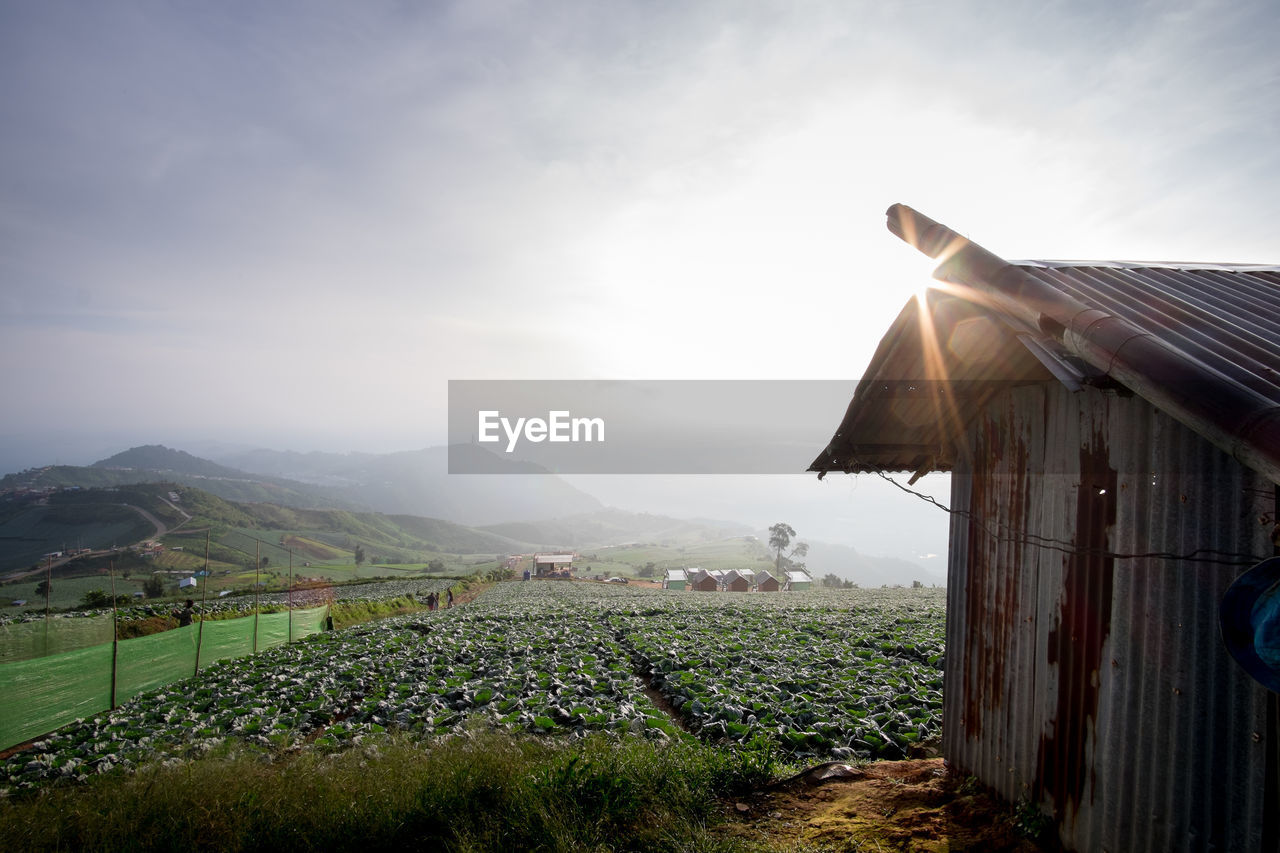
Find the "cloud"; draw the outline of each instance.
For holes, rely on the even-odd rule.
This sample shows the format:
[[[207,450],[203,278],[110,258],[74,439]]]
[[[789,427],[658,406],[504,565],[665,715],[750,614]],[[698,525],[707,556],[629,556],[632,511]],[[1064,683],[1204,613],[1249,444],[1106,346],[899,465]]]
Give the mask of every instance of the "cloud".
[[[883,209],[904,200],[1008,257],[1173,257],[1180,251],[1221,260],[1268,260],[1277,161],[1276,28],[1267,3],[1186,3],[1148,8],[1099,4],[877,3],[394,4],[390,3],[178,7],[143,3],[8,7],[0,16],[0,102],[11,119],[0,145],[1,356],[15,364],[36,348],[46,355],[14,393],[19,412],[76,412],[67,389],[113,387],[126,396],[146,394],[158,377],[207,393],[206,423],[234,424],[242,407],[285,421],[317,399],[375,398],[386,417],[425,424],[438,413],[447,377],[852,377],[927,268],[883,230]],[[332,420],[358,436],[368,423],[340,405]],[[137,410],[106,400],[112,420],[127,424]]]

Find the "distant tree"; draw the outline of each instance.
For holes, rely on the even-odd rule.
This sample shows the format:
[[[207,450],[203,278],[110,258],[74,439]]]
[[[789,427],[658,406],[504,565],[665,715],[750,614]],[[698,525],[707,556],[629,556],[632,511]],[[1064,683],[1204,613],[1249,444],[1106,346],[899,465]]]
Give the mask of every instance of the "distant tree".
[[[35,594],[40,597],[44,597],[50,592],[50,585],[48,580],[41,580],[35,589]]]
[[[365,562],[366,556],[363,547],[357,544],[354,550],[354,561],[357,569]]]
[[[841,588],[843,580],[833,573],[828,573],[821,579],[821,586],[829,588]]]
[[[445,565],[441,559],[433,559],[428,564],[428,570],[435,572],[441,572],[445,570]]]
[[[648,562],[641,568],[637,570],[637,576],[643,578],[653,577],[656,572],[656,565],[652,562]]]
[[[153,575],[145,580],[142,586],[142,590],[147,598],[158,598],[163,596],[165,592],[164,580],[158,575]]]
[[[269,563],[269,556],[262,556],[260,559],[260,568],[266,568]]]
[[[99,609],[113,606],[111,596],[101,589],[93,589],[84,594],[78,606],[83,609]],[[116,595],[116,603],[121,604],[125,604],[129,603],[128,597],[123,595]]]
[[[775,568],[779,573],[782,568],[782,552],[789,547],[792,540],[796,535],[796,531],[787,523],[780,522],[773,525],[769,528],[770,535],[769,545],[775,549],[776,559]]]
[[[923,583],[917,580],[912,580],[912,588],[915,589],[923,588]]]

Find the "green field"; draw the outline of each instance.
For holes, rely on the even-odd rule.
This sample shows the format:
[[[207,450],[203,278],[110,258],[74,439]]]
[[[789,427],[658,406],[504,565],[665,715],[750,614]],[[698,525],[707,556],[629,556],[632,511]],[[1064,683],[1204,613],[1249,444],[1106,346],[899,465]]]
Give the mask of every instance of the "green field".
[[[597,731],[624,737],[749,745],[765,742],[798,759],[900,758],[940,735],[945,596],[941,589],[702,594],[575,582],[517,581],[498,584],[470,604],[451,610],[397,617],[319,636],[244,659],[216,664],[196,677],[135,699],[114,711],[68,727],[0,765],[0,779],[19,786],[38,783],[70,760],[82,768],[130,766],[166,751],[211,750],[229,738],[284,745],[306,741],[330,750],[393,730],[429,738],[484,727],[525,735],[583,735]]]
[[[109,594],[111,589],[111,579],[106,574],[81,577],[54,577],[51,585],[50,608],[54,610],[64,610],[76,607],[87,592],[97,589]],[[37,610],[43,613],[45,606],[45,597],[35,593],[35,588],[44,578],[43,572],[25,578],[0,585],[0,615],[14,615],[30,610]],[[133,576],[127,580],[117,576],[115,581],[117,594],[133,597],[133,593],[142,591],[143,577]],[[12,606],[14,599],[26,599],[26,605]]]
[[[654,579],[660,579],[665,569],[681,569],[695,566],[707,569],[746,569],[753,573],[774,566],[774,560],[766,548],[757,541],[735,537],[717,541],[676,546],[641,543],[591,549],[581,554],[574,564],[575,571],[592,575],[621,576],[636,577],[638,571],[650,563],[654,564]]]
[[[107,504],[95,507],[91,514],[78,509],[76,513],[68,512],[66,508],[57,506],[30,506],[8,516],[0,525],[0,572],[24,568],[42,563],[45,554],[79,548],[102,548],[133,543],[154,533],[155,528],[135,511],[123,506]]]

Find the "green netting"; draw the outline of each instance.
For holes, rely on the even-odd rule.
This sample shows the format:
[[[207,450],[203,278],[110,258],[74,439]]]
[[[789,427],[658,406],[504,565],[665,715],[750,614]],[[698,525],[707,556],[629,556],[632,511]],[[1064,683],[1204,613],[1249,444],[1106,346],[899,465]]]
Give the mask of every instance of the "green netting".
[[[294,640],[323,629],[327,606],[227,620],[208,621],[118,643],[116,662],[116,703],[123,703],[137,694],[195,675],[198,640],[200,669],[217,660],[251,654],[255,647],[260,650],[289,641],[291,623]],[[22,742],[111,707],[112,643],[31,659],[0,664],[0,750]]]
[[[108,615],[89,617],[64,618],[0,625],[0,664],[56,654],[110,642],[112,638],[112,617]]]

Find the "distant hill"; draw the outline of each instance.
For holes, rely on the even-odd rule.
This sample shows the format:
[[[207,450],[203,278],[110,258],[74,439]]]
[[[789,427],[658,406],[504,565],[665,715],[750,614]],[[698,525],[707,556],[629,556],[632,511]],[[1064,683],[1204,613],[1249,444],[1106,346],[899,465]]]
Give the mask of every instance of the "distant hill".
[[[300,453],[289,451],[257,450],[221,457],[219,461],[257,474],[284,478],[322,488],[336,501],[386,513],[440,518],[473,527],[506,522],[556,518],[603,510],[601,502],[549,472],[528,463],[513,463],[479,448],[465,448],[467,470],[493,472],[489,474],[449,474],[449,448],[435,447],[387,454]]]
[[[481,526],[481,530],[536,544],[541,548],[571,547],[579,550],[642,541],[666,545],[677,545],[717,540],[749,533],[750,527],[731,523],[688,521],[665,516],[614,509],[603,510],[543,521],[507,523]]]
[[[196,486],[227,500],[243,502],[264,502],[297,507],[325,507],[363,510],[368,508],[321,488],[308,484],[232,471],[228,476],[187,473],[168,468],[158,470],[140,467],[107,467],[49,466],[6,475],[0,479],[0,493],[17,490],[78,487],[85,488],[115,487],[163,481],[172,483]]]
[[[946,583],[945,562],[941,562],[935,570],[923,568],[920,564],[897,558],[866,555],[849,546],[809,540],[810,549],[804,560],[808,571],[816,579],[821,579],[823,575],[830,573],[858,584],[863,587],[875,587],[898,584],[907,586],[915,579],[926,585]],[[767,542],[767,532],[760,536],[762,542]]]
[[[43,499],[11,497],[0,502],[0,572],[28,568],[45,554],[80,547],[92,549],[124,547],[155,536],[157,529],[139,510],[159,519],[170,531],[162,538],[167,544],[191,546],[191,539],[203,544],[206,532],[210,533],[213,559],[239,563],[254,552],[244,544],[258,537],[253,531],[272,531],[262,552],[278,562],[288,559],[287,553],[274,547],[284,536],[277,531],[308,537],[339,560],[347,559],[357,543],[371,555],[384,555],[386,562],[423,563],[443,554],[501,555],[531,551],[533,546],[489,531],[478,531],[443,520],[331,509],[298,509],[266,503],[235,503],[195,487],[170,482],[94,488],[73,488],[52,493]]]
[[[131,470],[138,469],[163,473],[171,473],[220,478],[239,479],[248,479],[245,472],[230,468],[192,455],[184,451],[172,449],[161,445],[145,445],[135,447],[94,463],[89,467],[107,469]]]

